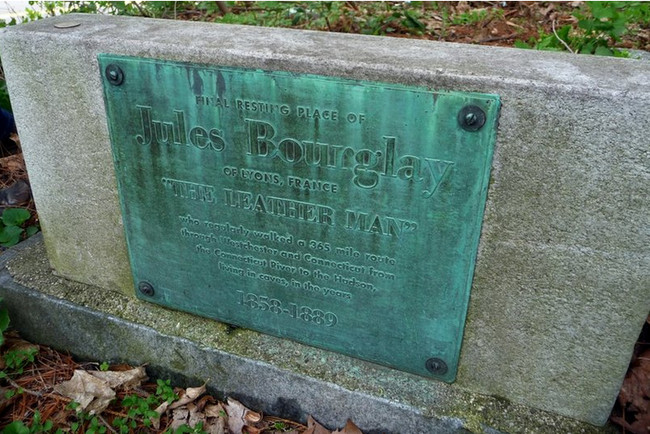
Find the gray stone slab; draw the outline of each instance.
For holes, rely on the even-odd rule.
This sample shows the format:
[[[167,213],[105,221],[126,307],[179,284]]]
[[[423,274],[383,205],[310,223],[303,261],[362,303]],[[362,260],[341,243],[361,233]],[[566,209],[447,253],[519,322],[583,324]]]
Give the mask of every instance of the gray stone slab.
[[[438,89],[495,93],[501,95],[502,108],[492,175],[457,382],[452,387],[496,396],[597,424],[604,423],[620,387],[635,341],[650,307],[650,230],[647,198],[650,194],[650,157],[647,134],[650,111],[650,64],[644,61],[352,35],[128,18],[74,15],[31,23],[0,32],[1,53],[51,264],[59,275],[107,289],[133,292],[120,216],[96,54],[109,53],[240,67],[257,68],[427,86]],[[79,20],[80,27],[58,30],[53,23]],[[400,390],[399,397],[428,394],[426,387],[416,392]],[[431,400],[420,396],[424,407]]]
[[[159,378],[171,378],[179,385],[195,386],[207,381],[209,388],[220,397],[231,396],[256,409],[266,413],[304,422],[309,414],[330,428],[342,427],[349,417],[367,434],[479,432],[564,433],[610,433],[611,427],[601,428],[511,403],[501,398],[492,398],[457,390],[445,384],[410,375],[405,376],[394,370],[242,329],[232,331],[222,324],[145,303],[115,292],[106,292],[96,287],[66,280],[51,274],[40,236],[36,236],[0,256],[0,296],[10,312],[12,326],[26,338],[70,352],[85,360],[147,364],[148,373]]]

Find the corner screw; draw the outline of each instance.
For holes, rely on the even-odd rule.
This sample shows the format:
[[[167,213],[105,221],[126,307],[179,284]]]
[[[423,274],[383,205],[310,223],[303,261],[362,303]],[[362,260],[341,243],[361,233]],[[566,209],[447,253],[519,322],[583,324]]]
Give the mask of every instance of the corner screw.
[[[109,64],[105,70],[105,74],[106,78],[110,84],[117,86],[121,85],[124,80],[124,74],[120,67],[114,64]]]
[[[485,123],[486,119],[486,115],[484,111],[479,107],[475,105],[468,105],[461,109],[458,115],[458,121],[460,125],[464,130],[473,132],[478,130],[482,128]]]
[[[441,376],[447,373],[448,369],[447,365],[442,359],[438,358],[431,358],[426,361],[425,365],[427,370],[433,374]]]
[[[138,290],[144,295],[149,297],[153,296],[155,292],[153,286],[149,283],[145,281],[141,281],[138,286]]]

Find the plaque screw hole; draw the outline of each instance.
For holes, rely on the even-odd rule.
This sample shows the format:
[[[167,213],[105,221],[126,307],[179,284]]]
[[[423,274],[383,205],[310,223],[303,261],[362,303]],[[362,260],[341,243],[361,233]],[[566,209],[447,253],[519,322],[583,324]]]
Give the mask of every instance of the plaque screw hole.
[[[426,361],[425,365],[427,370],[433,374],[441,376],[447,373],[448,369],[446,363],[442,359],[438,358],[431,358]]]
[[[111,64],[106,67],[105,75],[109,83],[113,85],[118,86],[122,84],[124,80],[124,74],[120,67],[114,64]]]
[[[475,105],[468,105],[461,109],[458,115],[458,121],[460,125],[464,130],[469,131],[476,131],[482,128],[485,123],[486,119],[486,115],[484,111],[479,107]]]
[[[155,292],[153,286],[149,283],[145,281],[143,281],[139,283],[138,288],[141,294],[142,294],[149,297],[153,296]]]

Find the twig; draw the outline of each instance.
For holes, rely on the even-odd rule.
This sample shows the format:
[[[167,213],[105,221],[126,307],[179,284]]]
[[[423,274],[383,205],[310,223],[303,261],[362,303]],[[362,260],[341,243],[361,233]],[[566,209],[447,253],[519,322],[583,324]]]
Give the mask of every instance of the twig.
[[[351,7],[355,10],[358,11],[359,9],[355,1],[346,1],[346,4]]]
[[[573,54],[575,54],[575,53],[565,41],[561,39],[556,31],[555,26],[555,20],[553,20],[552,23],[552,30],[555,36],[564,46],[567,50]]]
[[[114,434],[118,434],[116,430],[100,415],[102,414],[98,414],[96,415],[101,422]]]
[[[41,393],[30,390],[23,387],[17,384],[15,381],[10,378],[5,378],[9,383],[10,385],[19,390],[21,390],[25,393],[26,393],[40,398],[44,396]]]
[[[332,31],[329,19],[326,15],[325,17],[325,19],[327,26],[329,32],[331,32]]]
[[[229,11],[227,4],[223,1],[216,1],[217,7],[218,7],[220,11],[222,16],[227,14]]]
[[[141,6],[137,1],[132,2],[134,3],[136,7],[139,11],[143,17],[149,17],[149,14],[148,14],[143,10]]]
[[[271,422],[282,422],[292,426],[302,428],[306,426],[304,425],[294,421],[273,416],[267,416],[265,419]]]

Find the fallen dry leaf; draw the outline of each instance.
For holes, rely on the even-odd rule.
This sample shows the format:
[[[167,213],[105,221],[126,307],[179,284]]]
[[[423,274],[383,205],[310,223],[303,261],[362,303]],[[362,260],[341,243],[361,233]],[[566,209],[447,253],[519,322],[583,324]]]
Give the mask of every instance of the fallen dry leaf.
[[[619,397],[619,401],[624,408],[628,405],[633,411],[640,412],[649,412],[650,386],[650,350],[647,350],[638,357],[636,366],[632,367],[627,374],[624,380]]]
[[[212,405],[216,403],[217,401],[215,398],[210,395],[206,394],[201,397],[196,402],[197,409],[203,413],[207,405]]]
[[[158,418],[151,418],[152,424],[152,425],[155,429],[159,429],[160,427],[160,416],[162,416],[162,414],[166,412],[170,404],[168,401],[165,401],[157,407],[154,411],[158,414]]]
[[[226,423],[224,418],[220,417],[214,418],[210,417],[207,423],[204,424],[203,429],[205,431],[209,434],[226,434]]]
[[[142,382],[148,379],[144,367],[140,367],[125,371],[89,371],[90,374],[106,382],[111,388],[115,389],[122,386],[125,389],[129,389],[140,386]]]
[[[186,408],[178,408],[173,410],[172,415],[172,422],[170,428],[174,431],[181,426],[186,424],[188,420],[189,416],[189,410]]]
[[[222,416],[226,414],[225,410],[221,403],[219,403],[215,405],[208,405],[206,406],[204,411],[207,417],[221,418]]]
[[[252,411],[236,400],[228,397],[226,407],[225,407],[228,417],[228,423],[230,431],[235,434],[239,434],[243,432],[244,426],[258,422],[263,418],[260,414]]]
[[[173,403],[169,407],[169,409],[175,409],[183,406],[188,404],[192,402],[206,392],[206,386],[205,384],[201,386],[196,388],[187,388],[184,393],[179,400]]]
[[[6,352],[19,352],[32,353],[36,354],[40,351],[40,347],[27,341],[20,339],[16,339],[11,341],[11,343],[6,350]],[[1,360],[5,358],[0,358]]]
[[[249,410],[244,414],[244,419],[247,425],[249,425],[257,423],[261,421],[263,416],[259,413]]]
[[[344,428],[341,430],[334,431],[332,434],[363,434],[361,430],[349,419],[348,419]]]
[[[308,427],[306,431],[302,434],[331,434],[331,432],[325,428],[316,421],[313,419],[311,415],[309,415],[308,418]]]
[[[168,410],[173,410],[173,421],[177,421],[184,420],[179,425],[187,424],[193,427],[196,423],[201,421],[205,423],[206,415],[201,411],[207,401],[202,402],[197,406],[191,403],[206,392],[205,384],[196,388],[187,388],[179,400],[171,404],[166,401],[159,405],[154,411],[160,416]],[[152,421],[154,428],[159,429],[160,423],[160,417]]]
[[[189,411],[188,420],[187,424],[191,427],[195,427],[197,423],[201,422],[205,422],[205,416],[203,413],[199,412],[197,406],[192,403],[188,403],[187,407]]]
[[[115,391],[111,389],[107,383],[83,370],[75,370],[72,378],[69,380],[54,386],[53,391],[67,397],[80,404],[78,411],[86,411],[91,414],[98,414],[108,407],[111,400],[115,398]]]
[[[637,418],[634,422],[628,423],[624,418],[616,416],[611,417],[612,422],[617,424],[624,428],[626,433],[635,434],[647,434],[650,430],[650,413],[645,413],[641,418]]]

